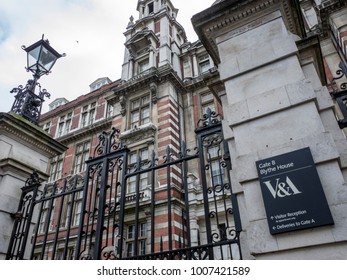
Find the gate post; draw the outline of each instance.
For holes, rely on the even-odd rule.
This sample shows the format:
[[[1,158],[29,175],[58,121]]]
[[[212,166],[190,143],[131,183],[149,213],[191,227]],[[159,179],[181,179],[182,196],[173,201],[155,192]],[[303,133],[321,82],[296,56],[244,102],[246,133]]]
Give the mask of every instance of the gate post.
[[[22,193],[19,206],[17,212],[13,214],[15,221],[6,257],[7,260],[16,259],[23,260],[29,232],[35,204],[35,199],[37,195],[38,189],[41,185],[40,179],[35,169],[32,174],[27,180],[24,187],[22,189]]]

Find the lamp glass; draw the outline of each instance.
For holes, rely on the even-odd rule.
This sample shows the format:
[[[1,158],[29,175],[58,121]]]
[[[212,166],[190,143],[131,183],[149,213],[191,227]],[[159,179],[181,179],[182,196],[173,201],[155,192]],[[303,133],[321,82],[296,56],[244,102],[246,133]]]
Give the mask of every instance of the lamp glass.
[[[52,67],[57,59],[57,57],[46,48],[43,45],[41,52],[39,60],[39,65],[41,66],[48,71],[50,71]]]
[[[58,58],[43,45],[41,44],[39,45],[33,49],[28,52],[28,69],[32,72],[39,76],[49,73],[55,62]]]

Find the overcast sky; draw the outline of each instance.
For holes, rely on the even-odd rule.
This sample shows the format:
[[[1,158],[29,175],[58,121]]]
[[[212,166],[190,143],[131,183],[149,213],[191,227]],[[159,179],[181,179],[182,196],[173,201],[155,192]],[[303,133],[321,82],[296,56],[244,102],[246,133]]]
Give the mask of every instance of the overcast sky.
[[[138,0],[4,0],[0,0],[0,112],[9,112],[15,97],[10,91],[19,85],[24,85],[33,76],[25,70],[26,62],[26,52],[21,49],[22,45],[28,46],[41,39],[43,34],[49,41],[52,47],[60,53],[66,53],[67,56],[59,59],[48,76],[42,76],[39,81],[42,87],[51,94],[51,99],[46,100],[43,107],[43,112],[48,111],[48,104],[58,97],[64,97],[71,101],[81,95],[89,92],[89,85],[99,77],[108,77],[113,81],[121,78],[121,67],[123,60],[125,38],[123,34],[132,14],[137,21],[138,15],[136,8]],[[214,0],[172,0],[173,5],[179,9],[177,20],[186,30],[188,40],[194,42],[197,38],[190,20],[193,15],[211,6]]]

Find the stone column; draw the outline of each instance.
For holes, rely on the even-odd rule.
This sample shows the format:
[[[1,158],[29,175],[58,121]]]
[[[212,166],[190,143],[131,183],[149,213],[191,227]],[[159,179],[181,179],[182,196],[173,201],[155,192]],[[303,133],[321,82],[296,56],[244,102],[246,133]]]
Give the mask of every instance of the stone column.
[[[5,259],[11,235],[14,222],[12,214],[16,212],[19,204],[19,200],[22,192],[21,189],[35,169],[42,180],[47,180],[49,175],[47,173],[49,159],[64,152],[67,148],[65,146],[54,140],[44,131],[21,117],[13,113],[0,113],[0,259]],[[25,251],[30,252],[30,250]]]
[[[155,67],[156,66],[155,63],[154,51],[152,45],[149,50],[149,68]]]
[[[131,55],[128,63],[129,66],[127,67],[129,67],[128,72],[128,80],[132,78],[134,75],[134,59]]]
[[[195,77],[199,76],[199,72],[197,59],[196,54],[193,54],[193,77]]]
[[[296,1],[223,1],[194,16],[192,20],[200,39],[208,50],[218,67],[221,79],[224,83],[226,94],[221,96],[225,120],[224,131],[228,138],[233,168],[231,175],[233,192],[237,194],[241,215],[242,227],[241,240],[244,259],[347,259],[347,236],[342,234],[347,228],[347,218],[345,214],[347,209],[347,190],[340,163],[345,160],[336,145],[336,136],[339,132],[336,123],[326,121],[334,118],[333,103],[325,87],[317,88],[317,69],[304,70],[297,45],[304,36]],[[305,147],[310,148],[335,224],[316,228],[273,235],[270,234],[255,161],[297,150]],[[346,141],[343,146],[347,149]]]

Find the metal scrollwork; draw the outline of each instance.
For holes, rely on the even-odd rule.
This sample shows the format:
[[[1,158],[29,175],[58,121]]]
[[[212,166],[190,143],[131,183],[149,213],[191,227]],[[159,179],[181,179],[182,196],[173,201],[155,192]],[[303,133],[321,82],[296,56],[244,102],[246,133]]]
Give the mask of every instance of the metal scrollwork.
[[[204,137],[202,143],[204,147],[210,147],[215,145],[219,145],[223,140],[222,134],[220,133],[217,133]]]
[[[209,108],[208,107],[205,114],[203,114],[203,118],[198,121],[197,126],[199,128],[204,128],[212,126],[220,123],[221,121],[221,116]]]
[[[44,97],[50,98],[50,94],[45,89],[41,89],[41,85],[35,80],[29,80],[24,88],[21,84],[17,87],[12,89],[10,92],[15,94],[15,100],[12,107],[11,111],[17,114],[22,116],[29,121],[35,124],[38,124],[41,113],[42,105],[44,101]],[[39,89],[39,93],[35,95],[35,88],[37,85]]]
[[[347,68],[345,64],[341,61],[339,64],[339,68],[336,72],[336,75],[338,76],[332,78],[331,84],[336,80],[343,79],[341,78],[346,77],[347,79]],[[345,82],[341,84],[340,85],[340,89],[343,90],[347,90],[347,83]]]
[[[103,132],[99,135],[99,142],[94,151],[94,158],[97,156],[101,156],[106,154],[120,150],[121,148],[125,148],[125,147],[121,142],[119,138],[120,134],[120,130],[116,128],[112,127],[112,131],[111,133]]]

